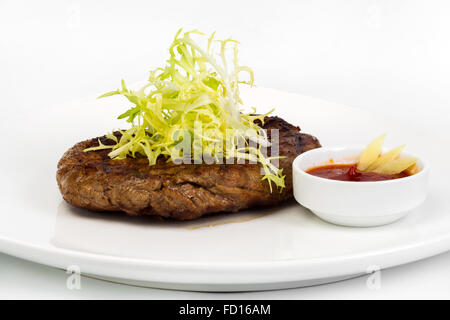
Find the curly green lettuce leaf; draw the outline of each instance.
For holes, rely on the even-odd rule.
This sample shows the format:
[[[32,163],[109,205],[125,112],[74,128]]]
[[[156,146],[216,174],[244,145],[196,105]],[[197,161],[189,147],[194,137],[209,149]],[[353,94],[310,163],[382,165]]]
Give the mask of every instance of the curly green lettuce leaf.
[[[169,161],[179,160],[186,156],[176,148],[186,135],[193,137],[191,159],[195,160],[195,150],[199,149],[211,155],[215,160],[235,158],[261,163],[264,173],[263,180],[267,180],[272,192],[272,182],[282,191],[285,186],[283,173],[271,162],[275,157],[266,157],[261,148],[250,145],[249,140],[256,141],[263,147],[271,145],[267,136],[257,123],[263,123],[265,115],[254,115],[255,110],[249,114],[241,111],[242,102],[239,90],[239,84],[253,85],[254,77],[253,72],[249,67],[238,65],[238,42],[232,39],[216,40],[214,33],[206,39],[207,44],[205,49],[193,40],[193,36],[204,37],[198,30],[183,32],[180,28],[169,48],[169,57],[166,67],[152,70],[145,86],[136,91],[127,88],[123,80],[119,89],[106,93],[100,97],[119,95],[126,97],[132,106],[118,117],[131,123],[131,128],[122,132],[120,139],[114,139],[115,145],[103,145],[99,140],[99,146],[87,149],[85,151],[101,150],[111,148],[109,155],[112,159],[123,159],[128,156],[135,157],[137,153],[146,156],[150,165],[154,165],[159,157],[163,156]],[[241,74],[247,74],[248,80],[240,80]],[[239,149],[238,144],[243,141],[245,146]],[[201,144],[195,144],[196,139],[201,140]],[[199,124],[202,130],[194,130]]]

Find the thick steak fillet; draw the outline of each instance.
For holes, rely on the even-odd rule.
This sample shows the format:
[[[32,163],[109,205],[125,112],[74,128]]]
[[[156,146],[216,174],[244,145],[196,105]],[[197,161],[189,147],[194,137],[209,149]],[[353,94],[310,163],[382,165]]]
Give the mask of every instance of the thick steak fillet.
[[[163,159],[153,166],[149,166],[147,158],[129,158],[122,160],[112,160],[107,155],[111,150],[82,152],[86,148],[98,145],[97,138],[78,143],[66,152],[58,164],[57,177],[58,186],[65,200],[74,206],[96,211],[123,211],[131,215],[153,215],[182,220],[194,219],[210,213],[221,212],[234,212],[248,207],[275,205],[292,197],[292,162],[298,154],[319,147],[320,143],[315,137],[301,133],[299,128],[291,125],[279,117],[266,117],[264,129],[279,129],[280,155],[287,157],[280,160],[280,165],[284,170],[286,187],[281,194],[273,183],[273,193],[270,192],[268,181],[261,181],[260,165],[252,164],[180,164],[166,163]],[[114,144],[111,140],[101,136],[100,140],[105,144]]]

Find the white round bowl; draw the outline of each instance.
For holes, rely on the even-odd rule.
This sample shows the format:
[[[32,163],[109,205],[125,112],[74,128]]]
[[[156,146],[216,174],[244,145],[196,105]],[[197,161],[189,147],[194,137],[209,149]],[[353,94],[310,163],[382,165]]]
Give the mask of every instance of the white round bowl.
[[[417,165],[419,172],[410,176],[393,180],[362,182],[332,180],[305,173],[310,168],[330,164],[348,164],[356,162],[364,147],[353,147],[331,148],[322,147],[299,155],[293,162],[293,182],[294,196],[297,202],[309,209],[323,220],[339,225],[359,227],[367,227],[383,225],[393,222],[407,215],[410,211],[418,206],[425,200],[427,191],[428,167],[424,162],[419,159]],[[414,156],[407,153],[402,153],[401,156]]]

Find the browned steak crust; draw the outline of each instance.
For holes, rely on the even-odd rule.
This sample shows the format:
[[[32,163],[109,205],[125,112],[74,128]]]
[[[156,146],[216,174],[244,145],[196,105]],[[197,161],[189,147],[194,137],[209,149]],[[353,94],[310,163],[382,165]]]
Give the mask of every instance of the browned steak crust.
[[[279,129],[280,140],[280,155],[287,157],[280,160],[280,166],[284,169],[286,188],[281,194],[273,184],[273,193],[270,192],[268,181],[261,181],[260,165],[250,164],[185,164],[177,165],[160,160],[155,166],[149,166],[147,158],[129,158],[122,160],[112,160],[107,155],[110,150],[83,152],[85,148],[98,145],[97,138],[78,143],[66,152],[58,163],[57,182],[64,199],[69,203],[77,207],[98,211],[123,211],[132,215],[153,215],[182,220],[194,219],[206,214],[225,211],[232,212],[249,207],[274,205],[292,197],[292,162],[298,154],[321,146],[315,137],[301,133],[299,128],[291,125],[279,117],[265,117],[264,129]],[[111,140],[101,136],[102,143],[113,144]]]

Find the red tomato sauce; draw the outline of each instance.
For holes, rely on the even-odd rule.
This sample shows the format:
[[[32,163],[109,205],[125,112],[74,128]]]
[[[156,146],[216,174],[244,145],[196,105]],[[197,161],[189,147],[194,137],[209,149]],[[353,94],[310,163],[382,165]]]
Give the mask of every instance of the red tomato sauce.
[[[320,177],[334,180],[347,181],[380,181],[396,179],[406,177],[411,175],[405,171],[398,174],[389,175],[376,173],[372,172],[361,172],[356,169],[356,164],[332,164],[312,168],[307,170],[306,172],[312,175]]]

